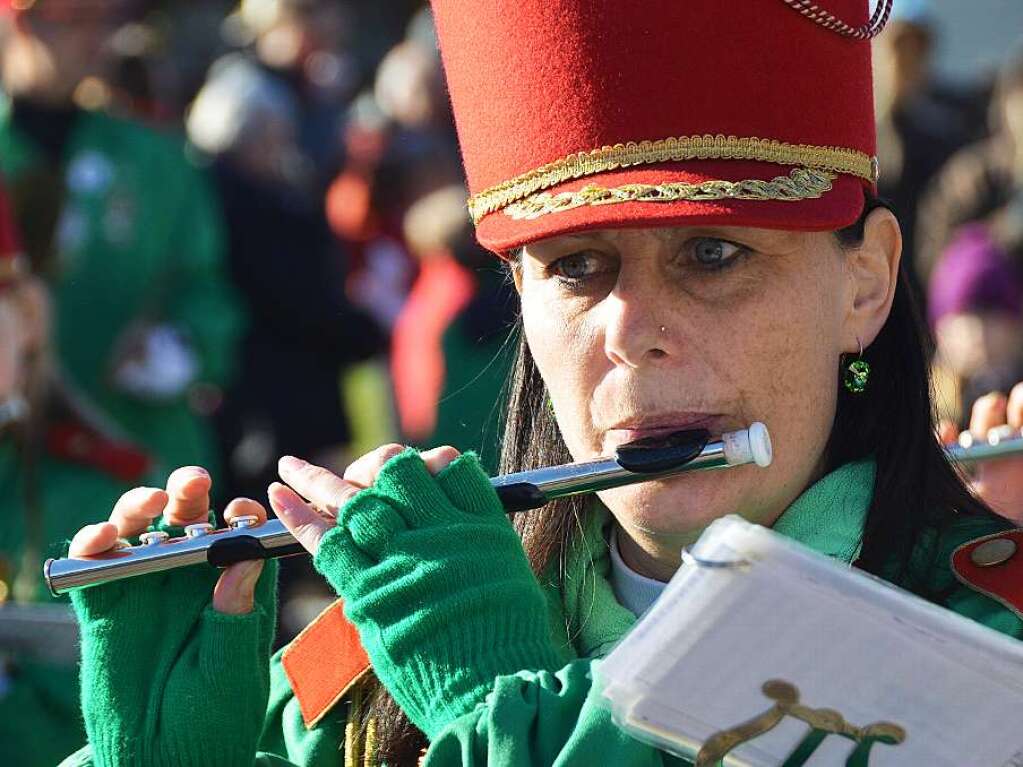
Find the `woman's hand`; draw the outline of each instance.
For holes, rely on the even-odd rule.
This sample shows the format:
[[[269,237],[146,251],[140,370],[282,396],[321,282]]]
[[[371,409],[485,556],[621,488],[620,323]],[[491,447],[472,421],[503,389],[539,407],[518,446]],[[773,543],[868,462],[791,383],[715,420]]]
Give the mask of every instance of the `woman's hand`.
[[[1023,456],[983,461],[976,465],[972,484],[975,492],[995,512],[1017,524],[1023,524]],[[969,431],[976,441],[986,442],[990,431],[1007,425],[1018,433],[1023,426],[1023,382],[1013,388],[1008,397],[1001,393],[990,393],[978,399],[973,405]],[[953,425],[946,423],[941,426],[941,438],[943,443],[955,442],[957,436]]]
[[[168,478],[165,490],[142,487],[131,489],[118,500],[107,522],[85,526],[73,537],[69,551],[71,558],[99,554],[115,549],[122,539],[135,537],[145,531],[162,515],[162,526],[181,527],[209,520],[211,478],[204,468],[193,466],[176,469]],[[252,611],[255,587],[263,568],[263,560],[237,563],[225,569],[213,589],[212,606],[218,612],[235,615]],[[257,516],[262,523],[268,516],[262,505],[250,499],[239,498],[232,501],[224,511],[226,521],[241,516]]]
[[[275,627],[275,562],[258,562],[239,563],[221,572],[204,565],[171,570],[71,591],[71,600],[81,626],[81,667],[82,711],[96,767],[128,767],[211,764],[252,767],[269,693],[269,662]],[[112,550],[121,538],[135,537],[158,519],[158,528],[173,528],[208,520],[210,477],[202,468],[190,467],[176,470],[168,480],[166,490],[139,487],[121,496],[107,522],[85,527],[73,539],[69,555],[80,556]],[[258,502],[239,498],[229,505],[224,516],[255,515],[265,520],[266,512]]]
[[[564,661],[552,643],[545,596],[531,570],[519,540],[487,476],[473,455],[460,455],[452,448],[440,448],[421,454],[390,444],[356,461],[341,477],[300,460],[284,457],[278,466],[285,483],[270,486],[269,501],[283,522],[310,552],[315,552],[315,566],[345,600],[345,615],[355,624],[378,677],[413,722],[430,737],[483,702],[498,677],[523,671],[554,670]]]
[[[405,451],[407,447],[397,444],[387,444],[361,457],[347,467],[342,478],[326,469],[291,456],[282,457],[278,465],[280,477],[288,484],[273,483],[268,490],[270,503],[277,515],[310,554],[316,555],[323,536],[336,526],[338,511],[362,490],[372,486],[384,465],[392,458]],[[459,453],[455,448],[444,446],[420,453],[420,457],[430,474],[436,475],[458,457]]]

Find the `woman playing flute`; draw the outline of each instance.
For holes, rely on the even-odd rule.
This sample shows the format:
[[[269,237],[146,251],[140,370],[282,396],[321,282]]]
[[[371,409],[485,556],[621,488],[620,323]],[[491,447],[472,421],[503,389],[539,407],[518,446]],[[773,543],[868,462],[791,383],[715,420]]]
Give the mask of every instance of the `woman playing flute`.
[[[359,459],[341,476],[285,456],[268,501],[343,600],[273,659],[274,566],[254,563],[168,572],[81,590],[72,597],[83,627],[82,701],[90,744],[67,765],[251,765],[424,764],[428,765],[681,764],[677,760],[616,728],[592,685],[592,665],[624,635],[680,565],[680,552],[714,519],[733,512],[1006,633],[1023,635],[1018,614],[952,576],[948,555],[959,544],[1006,528],[960,480],[934,437],[923,338],[900,272],[901,235],[895,216],[876,200],[869,38],[883,25],[884,8],[871,18],[866,0],[826,0],[827,12],[800,13],[795,0],[434,0],[434,11],[471,194],[469,206],[481,242],[504,260],[521,298],[521,341],[506,418],[504,472],[590,459],[636,439],[699,426],[720,434],[763,420],[773,435],[776,459],[769,469],[745,467],[638,484],[555,503],[510,523],[475,458],[446,446],[420,453],[389,444]],[[139,488],[120,499],[108,522],[84,529],[73,539],[72,556],[102,552],[151,525],[176,526],[206,519],[211,478],[199,468],[184,468],[171,475],[166,490]],[[237,498],[225,516],[266,515],[260,502]],[[987,420],[1021,420],[1023,397],[1018,398]]]

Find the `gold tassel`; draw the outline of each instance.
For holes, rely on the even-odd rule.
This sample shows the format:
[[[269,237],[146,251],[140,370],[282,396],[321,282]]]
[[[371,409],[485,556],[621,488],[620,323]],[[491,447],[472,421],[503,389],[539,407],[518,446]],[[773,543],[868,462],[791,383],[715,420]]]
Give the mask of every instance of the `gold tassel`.
[[[377,752],[376,723],[376,719],[369,719],[366,724],[365,742],[364,747],[363,767],[377,767],[378,763],[376,756]]]
[[[348,712],[348,719],[345,729],[344,760],[344,767],[360,767],[362,751],[361,736],[361,725],[363,702],[363,692],[362,685],[356,684],[352,689]]]

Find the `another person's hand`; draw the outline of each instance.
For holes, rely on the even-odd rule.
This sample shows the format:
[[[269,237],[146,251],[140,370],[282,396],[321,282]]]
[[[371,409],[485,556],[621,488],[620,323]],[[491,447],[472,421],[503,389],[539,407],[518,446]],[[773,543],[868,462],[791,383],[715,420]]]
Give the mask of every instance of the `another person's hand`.
[[[974,491],[993,511],[1015,523],[1023,525],[1023,456],[982,461],[975,466],[972,484]],[[1001,393],[990,393],[978,399],[973,405],[969,431],[976,441],[985,443],[991,430],[1007,426],[1018,433],[1023,426],[1023,382],[1013,388],[1008,397]],[[943,443],[955,442],[957,437],[954,426],[943,422],[940,431],[940,437]]]
[[[221,572],[204,564],[146,575],[72,591],[71,600],[81,625],[81,679],[83,716],[95,765],[104,767],[170,764],[252,766],[269,694],[269,662],[275,626],[275,561],[238,563]],[[98,554],[116,547],[120,538],[133,538],[159,519],[155,527],[180,536],[180,526],[208,520],[210,476],[197,466],[175,470],[167,482],[167,489],[136,488],[119,499],[108,521],[82,528],[72,541],[70,556]],[[265,509],[253,500],[237,499],[227,507],[226,518],[250,514],[265,520]]]
[[[343,478],[298,459],[284,457],[279,464],[282,479],[290,485],[271,484],[269,498],[280,519],[315,557],[315,566],[345,600],[345,615],[355,624],[377,676],[414,723],[430,737],[483,702],[498,676],[559,668],[564,660],[553,645],[545,596],[531,570],[522,546],[477,458],[445,446],[422,454],[391,444],[363,457],[348,467]]]

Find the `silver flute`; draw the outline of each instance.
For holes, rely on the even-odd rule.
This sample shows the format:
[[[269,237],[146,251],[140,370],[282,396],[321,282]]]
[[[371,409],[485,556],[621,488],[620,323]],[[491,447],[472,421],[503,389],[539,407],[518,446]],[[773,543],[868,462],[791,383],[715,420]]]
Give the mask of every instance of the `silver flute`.
[[[989,431],[984,440],[975,439],[969,431],[960,434],[957,443],[946,445],[946,451],[950,458],[959,463],[968,465],[984,461],[1019,456],[1023,455],[1023,431],[1004,425]]]
[[[762,423],[754,423],[747,429],[727,433],[714,440],[706,430],[689,430],[638,440],[618,447],[613,455],[594,460],[503,475],[490,480],[506,512],[514,513],[540,507],[557,498],[599,491],[688,472],[753,464],[764,468],[772,463],[772,448],[768,431]],[[44,566],[44,578],[53,595],[117,580],[202,563],[222,567],[246,560],[275,558],[307,553],[280,521],[274,518],[259,525],[256,517],[234,518],[227,528],[216,529],[206,523],[187,526],[183,537],[171,538],[164,532],[142,533],[138,546],[125,546],[93,556],[47,560]]]

